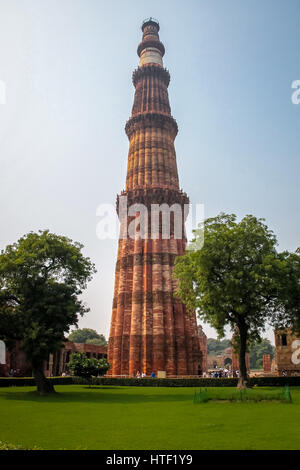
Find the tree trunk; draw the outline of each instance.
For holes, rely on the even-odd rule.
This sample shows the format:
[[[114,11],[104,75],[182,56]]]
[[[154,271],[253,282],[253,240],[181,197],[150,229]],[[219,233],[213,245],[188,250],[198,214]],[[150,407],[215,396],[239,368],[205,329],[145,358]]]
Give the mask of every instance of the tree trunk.
[[[245,389],[247,386],[247,382],[248,378],[247,373],[246,359],[247,343],[247,329],[246,324],[242,323],[238,325],[240,338],[239,339],[239,373],[238,388],[241,389]]]
[[[33,367],[33,374],[36,382],[38,394],[44,395],[52,393],[56,393],[55,392],[52,382],[45,377],[42,366],[35,366],[37,367]]]

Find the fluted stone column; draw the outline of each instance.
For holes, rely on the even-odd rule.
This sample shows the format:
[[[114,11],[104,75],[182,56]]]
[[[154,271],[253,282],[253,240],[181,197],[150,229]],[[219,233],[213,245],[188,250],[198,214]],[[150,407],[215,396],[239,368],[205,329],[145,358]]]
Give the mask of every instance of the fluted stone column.
[[[185,307],[174,295],[176,283],[172,277],[175,256],[184,253],[186,242],[184,231],[178,240],[171,215],[171,230],[169,238],[164,238],[161,215],[158,211],[159,224],[153,230],[151,214],[152,204],[166,204],[170,207],[175,204],[182,209],[182,228],[184,228],[184,208],[189,202],[187,195],[180,190],[178,176],[174,141],[178,130],[176,122],[172,116],[168,97],[169,73],[163,66],[164,47],[159,38],[159,25],[155,20],[151,19],[144,22],[142,27],[143,38],[138,47],[140,62],[139,67],[133,72],[133,83],[135,87],[135,94],[131,117],[126,124],[125,130],[129,140],[128,164],[125,190],[117,197],[117,210],[120,216],[122,237],[119,241],[115,278],[114,297],[108,351],[108,360],[111,365],[110,375],[134,375],[138,372],[149,374],[163,370],[169,375],[192,375],[197,374],[200,361],[200,354],[195,315],[187,314]],[[131,223],[137,223],[139,212],[122,215],[120,208],[125,197],[128,208],[135,204],[143,204],[148,210],[147,220],[148,226],[144,237],[130,237],[127,232]]]

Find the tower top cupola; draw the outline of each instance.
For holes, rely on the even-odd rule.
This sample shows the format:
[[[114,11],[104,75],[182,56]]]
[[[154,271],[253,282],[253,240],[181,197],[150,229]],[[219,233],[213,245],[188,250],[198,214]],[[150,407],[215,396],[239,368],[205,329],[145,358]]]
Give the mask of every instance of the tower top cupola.
[[[155,19],[151,17],[149,18],[144,20],[142,24],[141,28],[144,34],[144,35],[149,34],[155,33],[157,34],[160,28],[158,20]]]
[[[137,51],[138,55],[140,58],[139,66],[141,67],[145,65],[152,64],[156,64],[163,67],[163,63],[162,58],[164,56],[165,50],[164,45],[160,41],[158,32],[160,28],[158,21],[150,17],[150,18],[143,21],[141,28],[143,32],[143,36],[142,41],[139,45]]]

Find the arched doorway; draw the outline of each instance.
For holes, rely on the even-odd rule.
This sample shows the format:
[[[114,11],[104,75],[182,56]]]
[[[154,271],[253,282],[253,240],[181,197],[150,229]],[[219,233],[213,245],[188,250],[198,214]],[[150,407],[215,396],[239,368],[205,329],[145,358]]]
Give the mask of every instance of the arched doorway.
[[[232,359],[230,357],[226,357],[224,360],[224,366],[229,369],[233,368],[232,367]]]

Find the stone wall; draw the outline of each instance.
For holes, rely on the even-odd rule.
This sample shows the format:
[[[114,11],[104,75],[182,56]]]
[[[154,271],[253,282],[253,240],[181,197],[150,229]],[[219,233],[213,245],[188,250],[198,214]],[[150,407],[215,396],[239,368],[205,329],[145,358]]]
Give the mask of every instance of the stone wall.
[[[198,334],[200,351],[201,357],[200,355],[201,361],[200,359],[199,375],[203,375],[202,374],[207,372],[207,337],[203,330],[202,326],[198,324]]]
[[[266,372],[271,372],[271,358],[270,354],[266,354],[264,355],[263,356],[263,371]]]
[[[211,370],[217,368],[217,369],[222,368],[226,368],[235,371],[239,369],[239,360],[238,355],[234,352],[233,348],[230,347],[225,349],[223,353],[216,355],[208,355],[207,359],[208,369]],[[249,372],[250,368],[250,358],[248,353],[246,353],[246,366]]]
[[[66,341],[63,348],[61,350],[49,355],[49,359],[44,364],[44,372],[46,376],[58,376],[67,371],[66,366],[72,353],[81,352],[89,357],[102,358],[107,358],[107,347],[80,343],[74,343],[70,341]],[[10,353],[6,347],[6,364],[0,364],[0,376],[9,376],[12,369],[15,377],[28,377],[32,376],[32,370],[31,365],[27,362],[25,354],[22,350],[22,343],[18,341]]]
[[[288,375],[286,376],[300,375],[300,338],[294,334],[292,332],[290,329],[283,329],[279,330],[275,330],[274,334],[275,336],[275,345],[276,349],[275,356],[275,365],[278,375]]]

